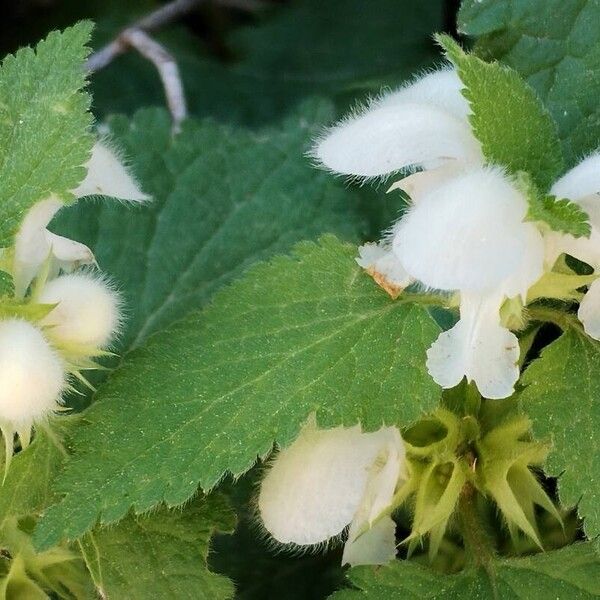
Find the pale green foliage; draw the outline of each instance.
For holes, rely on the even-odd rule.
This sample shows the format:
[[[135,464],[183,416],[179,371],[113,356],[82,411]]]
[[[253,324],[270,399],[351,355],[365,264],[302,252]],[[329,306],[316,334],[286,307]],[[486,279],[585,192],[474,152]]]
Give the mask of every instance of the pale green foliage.
[[[14,283],[11,275],[5,272],[0,270],[0,296],[12,294],[14,290]]]
[[[441,575],[424,566],[406,561],[398,561],[387,567],[361,567],[350,571],[349,578],[358,591],[346,590],[335,592],[331,600],[462,600],[488,600],[494,598],[505,600],[546,600],[550,598],[558,600],[583,600],[597,598],[600,594],[600,561],[591,543],[581,543],[559,550],[528,557],[509,559],[497,559],[483,567],[468,569],[456,575]]]
[[[53,194],[66,201],[72,199],[71,192],[85,176],[84,166],[94,141],[88,130],[93,119],[88,111],[90,97],[81,90],[85,82],[85,72],[81,65],[88,52],[86,45],[91,31],[90,22],[82,22],[62,32],[53,32],[33,50],[25,48],[5,58],[0,68],[0,181],[2,185],[0,193],[0,247],[9,245],[24,215],[31,206]]]
[[[572,235],[575,237],[589,237],[591,230],[587,215],[580,206],[567,199],[558,199],[552,195],[536,196],[529,196],[530,207],[527,216],[527,220],[546,223],[553,230]]]
[[[459,15],[459,28],[469,35],[478,36],[476,52],[485,58],[495,57],[517,70],[538,93],[557,122],[566,161],[572,167],[583,155],[597,149],[600,137],[600,79],[598,75],[600,63],[600,4],[595,0],[474,0],[464,0]]]
[[[532,363],[525,373],[522,380],[526,387],[521,396],[522,409],[533,419],[534,431],[539,438],[551,438],[554,446],[545,467],[550,474],[558,477],[559,491],[562,502],[568,506],[577,505],[579,513],[584,519],[584,528],[590,538],[600,535],[600,456],[598,452],[600,441],[600,344],[577,331],[568,331],[559,339],[543,350],[541,358]]]
[[[80,547],[98,590],[102,596],[110,599],[145,600],[224,600],[233,597],[233,584],[226,578],[209,572],[206,565],[210,538],[216,529],[223,531],[231,531],[235,524],[235,519],[224,498],[218,495],[197,498],[183,510],[169,510],[161,508],[145,516],[129,515],[116,526],[107,528],[98,528],[85,535],[80,541]]]
[[[473,55],[464,53],[459,45],[447,36],[437,36],[438,40],[455,66],[465,87],[463,93],[471,108],[470,122],[476,137],[481,142],[483,153],[488,162],[506,167],[513,174],[523,171],[527,172],[542,191],[546,191],[563,171],[560,143],[554,121],[533,90],[521,78],[517,72],[498,63],[487,63]]]
[[[146,346],[131,354],[105,387],[86,416],[91,423],[74,436],[75,455],[57,482],[57,490],[65,495],[61,503],[49,510],[37,531],[37,539],[42,546],[78,536],[92,526],[99,515],[107,524],[122,517],[133,503],[140,512],[163,500],[170,505],[182,503],[195,492],[198,482],[207,490],[216,484],[227,470],[239,475],[251,467],[257,456],[266,456],[274,441],[288,446],[310,413],[316,411],[321,426],[350,425],[360,420],[365,428],[376,429],[383,423],[408,423],[436,405],[440,392],[425,369],[425,352],[440,331],[424,308],[414,304],[391,300],[355,263],[356,247],[326,236],[320,244],[304,243],[297,246],[292,257],[279,257],[251,269],[244,278],[219,293],[204,313],[193,315],[153,337]]]
[[[72,418],[61,418],[60,422],[54,423],[54,432],[51,436],[47,430],[42,428],[37,432],[33,441],[29,447],[15,456],[11,462],[11,466],[0,490],[0,528],[7,519],[23,517],[38,514],[50,503],[52,497],[50,485],[66,455],[66,451],[63,446],[63,436],[79,420]]]
[[[531,176],[524,172],[518,172],[515,180],[527,197],[529,208],[525,220],[544,224],[552,230],[572,235],[576,237],[589,237],[591,233],[591,227],[588,214],[577,204],[567,199],[559,199],[552,195],[541,193]]]

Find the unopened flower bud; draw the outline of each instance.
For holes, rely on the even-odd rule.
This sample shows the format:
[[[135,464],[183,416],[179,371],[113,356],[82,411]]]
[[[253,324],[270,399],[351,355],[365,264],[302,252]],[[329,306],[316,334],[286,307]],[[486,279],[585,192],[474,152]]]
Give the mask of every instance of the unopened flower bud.
[[[13,319],[0,322],[0,422],[16,429],[29,427],[35,422],[46,416],[57,407],[57,402],[65,382],[65,376],[60,358],[47,342],[41,331],[26,321]]]
[[[76,273],[61,276],[47,283],[39,298],[40,303],[57,305],[44,319],[43,324],[51,327],[52,336],[64,343],[103,348],[109,343],[120,325],[120,296],[105,281],[87,273]]]

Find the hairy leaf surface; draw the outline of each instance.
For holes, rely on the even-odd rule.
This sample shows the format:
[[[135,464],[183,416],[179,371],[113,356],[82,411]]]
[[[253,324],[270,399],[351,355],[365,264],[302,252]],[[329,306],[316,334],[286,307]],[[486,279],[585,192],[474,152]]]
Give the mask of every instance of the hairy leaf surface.
[[[483,568],[476,570],[470,569],[455,575],[441,575],[426,567],[407,561],[396,561],[385,567],[360,567],[350,571],[349,578],[357,590],[342,590],[331,596],[332,600],[461,600],[487,600],[493,598],[505,600],[546,600],[550,598],[557,600],[583,600],[597,598],[600,593],[600,561],[591,543],[580,543],[555,551],[521,558],[496,559],[486,572]]]
[[[87,415],[90,425],[78,430],[74,437],[74,456],[58,480],[57,490],[64,495],[61,503],[49,510],[36,535],[42,545],[52,544],[62,537],[75,538],[91,527],[99,515],[106,524],[122,518],[133,503],[139,513],[162,501],[174,506],[190,498],[198,484],[210,490],[228,470],[235,475],[248,471],[258,456],[266,456],[275,441],[284,446],[290,443],[313,410],[322,426],[350,425],[360,421],[367,429],[377,429],[384,423],[406,424],[436,405],[441,393],[425,369],[425,352],[440,331],[425,309],[410,302],[393,301],[355,264],[356,246],[343,244],[330,235],[317,244],[306,242],[297,246],[292,257],[279,257],[251,269],[244,278],[222,291],[203,313],[195,314],[152,337],[146,345],[130,355],[102,389]]]
[[[88,53],[87,43],[91,30],[90,22],[83,22],[61,32],[54,31],[34,49],[26,48],[4,58],[0,68],[0,247],[9,246],[25,214],[31,206],[53,194],[65,201],[73,199],[71,192],[86,175],[83,166],[87,161],[94,140],[89,131],[92,119],[89,109],[89,96],[81,91],[85,82],[83,62]]]
[[[542,351],[541,358],[533,362],[525,372],[522,381],[527,386],[521,397],[522,409],[533,419],[534,431],[538,437],[552,440],[553,448],[548,458],[546,467],[549,474],[559,477],[559,491],[562,502],[568,506],[577,505],[580,516],[584,518],[584,528],[590,538],[600,534],[600,344],[577,331],[569,331]]]
[[[555,123],[533,89],[527,85],[517,72],[496,62],[488,63],[472,54],[466,54],[449,36],[437,36],[455,66],[465,87],[463,93],[471,107],[470,121],[475,135],[480,142],[487,161],[504,167],[514,174],[524,170],[543,191],[547,191],[563,169],[561,149]]]
[[[210,540],[215,530],[231,531],[235,523],[235,519],[224,498],[218,495],[196,498],[184,511],[163,508],[144,516],[131,514],[115,527],[97,528],[84,536],[80,541],[80,547],[101,597],[107,600],[174,600],[225,600],[233,597],[233,583],[226,578],[210,572],[206,564]]]
[[[566,160],[569,166],[573,166],[580,158],[598,147],[600,136],[600,79],[597,75],[600,70],[600,3],[595,0],[469,0],[463,0],[459,17],[459,28],[468,35],[477,36],[476,51],[485,58],[495,57],[517,70],[538,93],[557,122]]]

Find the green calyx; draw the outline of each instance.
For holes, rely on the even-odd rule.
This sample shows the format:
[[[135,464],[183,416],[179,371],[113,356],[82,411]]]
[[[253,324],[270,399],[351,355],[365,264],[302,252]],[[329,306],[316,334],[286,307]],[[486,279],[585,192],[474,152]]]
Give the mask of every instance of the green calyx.
[[[481,400],[469,385],[459,386],[464,393],[464,408],[460,415],[442,407],[431,415],[425,417],[403,433],[407,446],[408,480],[398,489],[392,509],[407,505],[412,512],[412,525],[410,534],[405,541],[411,554],[426,537],[429,541],[428,553],[431,560],[436,557],[446,534],[451,531],[459,533],[467,550],[470,546],[473,554],[481,553],[473,547],[482,544],[471,540],[470,531],[477,529],[472,522],[480,512],[478,506],[491,501],[497,508],[515,546],[521,531],[539,547],[543,547],[536,520],[536,507],[540,507],[562,525],[561,516],[537,479],[533,469],[543,464],[549,449],[548,445],[530,439],[530,421],[523,414],[511,414],[498,424],[488,428]],[[485,524],[479,521],[478,530],[485,530]]]

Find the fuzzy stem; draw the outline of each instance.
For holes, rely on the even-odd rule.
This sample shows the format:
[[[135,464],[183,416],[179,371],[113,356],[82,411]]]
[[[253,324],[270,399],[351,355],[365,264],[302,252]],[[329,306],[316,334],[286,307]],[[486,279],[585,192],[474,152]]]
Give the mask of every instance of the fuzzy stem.
[[[487,533],[485,525],[482,520],[477,504],[477,491],[471,483],[467,482],[461,491],[458,506],[458,512],[461,531],[464,543],[467,562],[477,567],[483,568],[489,576],[494,593],[494,597],[496,597],[495,569],[493,564],[494,556],[494,547],[492,541]]]

